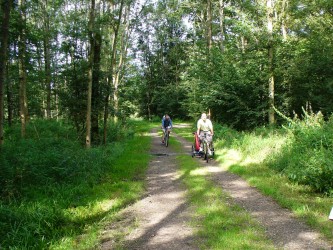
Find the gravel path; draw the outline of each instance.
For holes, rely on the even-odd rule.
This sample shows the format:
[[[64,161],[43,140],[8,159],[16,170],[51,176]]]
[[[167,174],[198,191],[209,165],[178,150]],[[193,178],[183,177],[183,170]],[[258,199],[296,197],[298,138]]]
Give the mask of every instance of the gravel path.
[[[191,210],[185,200],[185,190],[177,174],[176,155],[172,150],[161,144],[161,138],[154,129],[151,134],[153,140],[150,153],[154,156],[149,165],[147,176],[147,193],[141,200],[125,209],[120,215],[118,221],[114,223],[105,229],[105,236],[100,249],[194,249],[198,249],[198,240],[194,235],[194,230],[189,225]],[[213,181],[232,197],[235,203],[244,208],[265,227],[267,234],[272,240],[278,249],[331,249],[330,244],[321,239],[319,234],[311,230],[303,223],[298,220],[287,210],[280,207],[271,199],[264,196],[255,189],[249,186],[246,182],[236,175],[230,173],[221,167],[213,160],[207,163],[201,159],[197,160],[209,171],[209,178]],[[183,145],[184,152],[190,156],[191,144],[176,134],[172,133]],[[125,235],[125,242],[117,245],[117,234]]]
[[[118,223],[105,230],[105,234],[110,236],[110,231],[122,231],[126,234],[129,224],[136,228],[126,235],[125,242],[121,249],[157,249],[161,250],[166,249],[199,249],[196,245],[192,229],[189,225],[190,210],[185,198],[185,190],[177,174],[176,155],[169,147],[165,147],[161,142],[161,138],[157,133],[155,129],[151,134],[153,138],[152,146],[150,152],[154,157],[150,162],[147,174],[147,181],[148,189],[145,197],[133,205],[127,208],[120,217]],[[102,245],[102,249],[114,249],[115,244],[114,239],[110,239],[107,236]],[[137,228],[134,224],[138,225]]]

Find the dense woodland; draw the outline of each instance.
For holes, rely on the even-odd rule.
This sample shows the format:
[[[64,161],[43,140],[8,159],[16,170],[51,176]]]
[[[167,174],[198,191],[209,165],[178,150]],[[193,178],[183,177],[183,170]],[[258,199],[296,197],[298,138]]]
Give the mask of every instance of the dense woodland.
[[[314,127],[314,136],[309,146],[325,154],[321,159],[329,157],[333,142],[330,135],[331,116],[333,109],[333,24],[333,2],[328,0],[314,1],[303,0],[211,1],[132,1],[128,0],[110,1],[93,0],[89,1],[48,1],[2,0],[1,5],[0,91],[0,145],[11,147],[21,139],[41,139],[37,127],[38,121],[60,121],[75,128],[75,138],[88,148],[117,140],[114,129],[126,129],[125,121],[132,117],[143,117],[149,120],[159,120],[163,114],[169,113],[173,119],[196,120],[201,112],[208,111],[216,125],[221,125],[241,131],[250,131],[257,128],[285,124],[297,130],[299,120]],[[318,176],[333,176],[332,168],[326,159],[323,169],[315,162],[310,167],[317,177],[312,180],[306,173],[300,177],[320,191],[331,192],[333,183],[329,180],[316,184]],[[301,133],[294,131],[295,137],[303,133],[307,139],[312,128]],[[8,161],[5,151],[2,151],[2,162]],[[5,168],[14,173],[12,162]],[[13,134],[18,125],[20,129],[19,136]],[[279,169],[293,165],[285,162]],[[317,152],[303,152],[309,156]],[[295,179],[295,173],[289,173],[290,177]]]
[[[25,128],[28,121],[35,118],[58,119],[63,118],[71,121],[79,133],[86,137],[86,143],[106,141],[107,119],[122,119],[133,115],[151,118],[167,112],[174,118],[196,118],[200,112],[210,110],[214,121],[239,129],[250,129],[258,126],[280,122],[275,109],[289,117],[302,116],[302,107],[309,112],[321,112],[328,118],[333,110],[332,88],[333,80],[333,3],[329,0],[312,1],[308,0],[248,0],[165,1],[134,1],[128,0],[106,1],[100,0],[82,1],[70,0],[20,1],[2,0],[1,11],[1,55],[0,60],[1,142],[5,142],[4,127],[20,121],[22,137],[26,137]]]

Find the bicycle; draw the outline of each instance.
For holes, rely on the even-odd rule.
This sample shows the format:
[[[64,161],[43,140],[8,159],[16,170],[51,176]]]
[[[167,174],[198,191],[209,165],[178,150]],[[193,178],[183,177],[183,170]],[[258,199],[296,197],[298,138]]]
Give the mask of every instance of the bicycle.
[[[167,148],[169,144],[170,131],[170,128],[169,127],[165,129],[164,132],[164,143]]]
[[[209,158],[210,156],[214,157],[214,153],[213,142],[209,143],[207,137],[207,133],[204,133],[204,137],[202,141],[203,149],[204,159],[204,161],[205,159],[208,164]]]

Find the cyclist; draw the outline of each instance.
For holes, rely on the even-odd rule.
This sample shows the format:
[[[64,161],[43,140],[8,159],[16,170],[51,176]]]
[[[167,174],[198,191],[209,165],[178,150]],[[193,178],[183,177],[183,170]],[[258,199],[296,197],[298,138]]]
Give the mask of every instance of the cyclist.
[[[209,145],[211,145],[213,134],[214,134],[213,127],[211,120],[207,118],[207,117],[206,113],[202,113],[201,117],[202,118],[198,120],[197,125],[197,135],[199,136],[200,146],[200,151],[202,151],[202,141],[206,133],[207,142],[208,140]]]
[[[162,119],[162,128],[163,132],[162,139],[162,143],[164,143],[164,134],[168,129],[171,130],[172,128],[172,121],[169,115],[167,114],[165,114]]]

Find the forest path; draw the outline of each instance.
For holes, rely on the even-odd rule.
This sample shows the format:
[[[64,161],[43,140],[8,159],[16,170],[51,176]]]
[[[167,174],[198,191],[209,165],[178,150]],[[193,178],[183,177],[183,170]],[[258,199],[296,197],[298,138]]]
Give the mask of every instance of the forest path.
[[[185,249],[199,249],[194,241],[194,234],[192,229],[189,225],[190,215],[190,209],[187,203],[185,195],[185,188],[181,182],[176,161],[176,155],[172,149],[161,143],[161,138],[155,128],[151,133],[152,138],[152,145],[149,153],[154,156],[149,165],[147,172],[147,188],[146,195],[140,200],[123,211],[118,221],[105,231],[106,235],[114,235],[120,232],[125,235],[125,242],[117,246],[115,239],[109,236],[105,238],[101,248],[104,249],[150,249]]]
[[[105,230],[109,236],[113,230],[113,237],[106,237],[101,247],[103,249],[114,249],[117,234],[125,234],[125,242],[120,249],[198,249],[198,239],[194,236],[194,231],[189,225],[191,210],[185,199],[185,188],[182,184],[177,172],[176,155],[170,147],[166,148],[161,142],[161,137],[157,135],[157,130],[152,130],[151,135],[153,139],[150,153],[155,157],[151,160],[147,173],[147,182],[148,188],[146,196],[133,205],[126,208],[120,216],[118,221]],[[233,198],[234,202],[244,208],[263,225],[269,238],[273,241],[277,248],[288,249],[312,249],[331,249],[330,245],[319,237],[321,236],[294,217],[291,212],[280,207],[276,202],[260,193],[254,188],[250,187],[244,180],[222,168],[216,161],[212,160],[207,163],[201,159],[197,160],[207,169],[209,178],[219,186]],[[184,154],[190,155],[192,144],[173,132],[172,136],[182,143]]]

